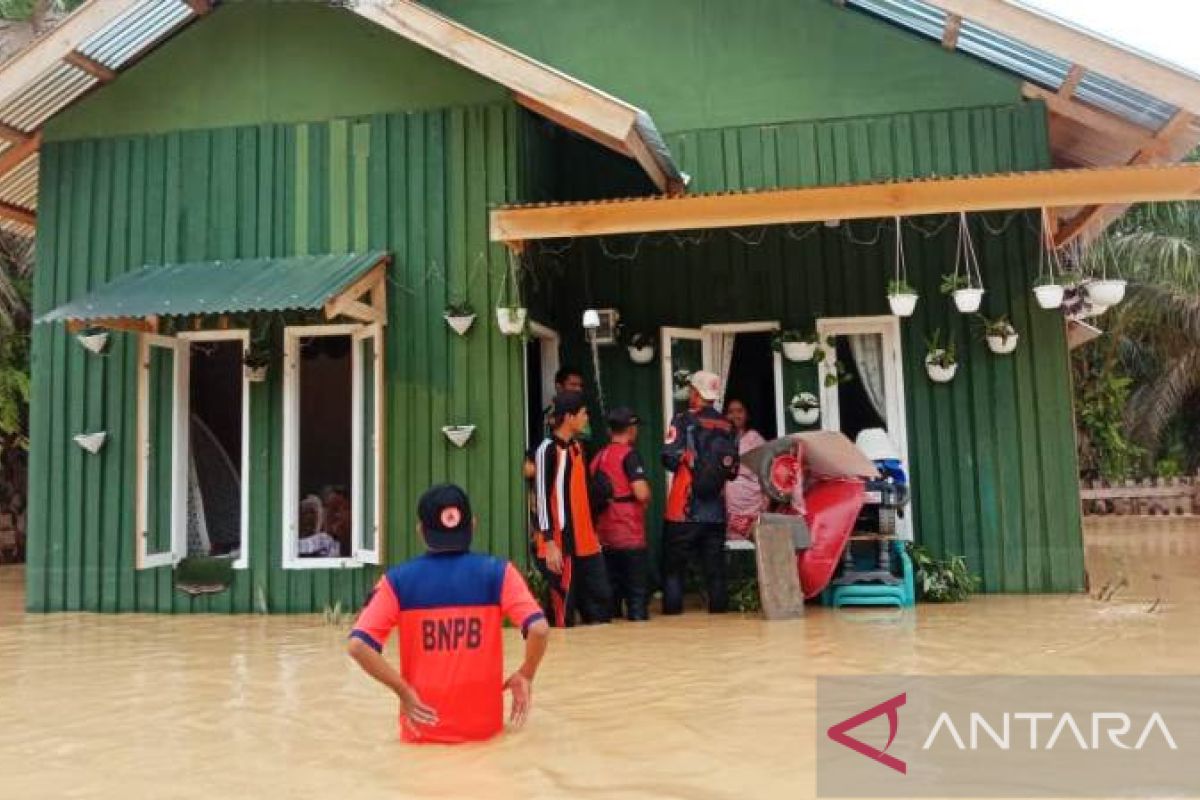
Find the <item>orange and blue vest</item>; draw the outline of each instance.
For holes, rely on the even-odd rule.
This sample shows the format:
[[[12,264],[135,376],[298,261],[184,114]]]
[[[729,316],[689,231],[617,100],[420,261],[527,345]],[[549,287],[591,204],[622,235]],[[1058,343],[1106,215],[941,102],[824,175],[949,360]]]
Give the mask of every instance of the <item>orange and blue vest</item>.
[[[588,492],[588,473],[581,445],[576,441],[566,442],[554,436],[543,441],[535,452],[536,475],[535,479],[537,535],[542,541],[537,549],[538,558],[545,558],[544,541],[554,541],[564,556],[577,556],[581,558],[597,554],[602,550],[594,527]]]
[[[543,618],[542,610],[531,594],[523,578],[511,563],[489,555],[465,553],[430,553],[388,570],[377,582],[350,634],[380,652],[392,630],[398,628],[402,675],[425,703],[437,712],[439,722],[433,726],[419,725],[400,715],[401,736],[405,741],[453,743],[488,739],[503,730],[503,662],[502,633],[504,617],[525,634],[531,624]]]

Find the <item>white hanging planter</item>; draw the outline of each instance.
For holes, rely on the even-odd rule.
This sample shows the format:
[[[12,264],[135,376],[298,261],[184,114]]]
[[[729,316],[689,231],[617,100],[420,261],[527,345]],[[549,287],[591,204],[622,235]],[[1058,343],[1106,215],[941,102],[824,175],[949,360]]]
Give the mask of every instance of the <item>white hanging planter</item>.
[[[888,302],[893,315],[900,317],[909,317],[914,313],[919,297],[917,293],[899,293],[888,295]]]
[[[991,351],[996,354],[1010,354],[1015,351],[1019,338],[1019,334],[1013,333],[1006,336],[994,335],[990,335],[986,336],[987,345]]]
[[[807,427],[817,424],[820,418],[820,407],[812,408],[790,407],[791,415],[795,423],[800,426]]]
[[[935,362],[944,354],[945,350],[935,350],[927,355],[925,359],[925,365],[928,376],[930,380],[936,383],[949,383],[955,376],[958,366],[957,362],[953,363],[948,366],[944,366]]]
[[[496,309],[497,324],[502,334],[509,336],[516,336],[521,334],[525,327],[527,316],[527,309],[522,307],[514,308],[501,307]]]
[[[92,331],[90,332],[82,332],[77,335],[77,341],[87,350],[95,354],[100,354],[105,350],[110,337],[109,331]]]
[[[654,360],[655,348],[651,345],[638,347],[630,346],[627,348],[630,359],[634,364],[641,365],[649,364]]]
[[[787,360],[791,362],[797,363],[810,361],[814,356],[817,346],[816,342],[794,341],[785,341],[781,343],[782,353]]]
[[[1062,304],[1065,290],[1064,286],[1056,284],[1044,284],[1033,287],[1033,292],[1039,306],[1044,309],[1050,310],[1059,308]]]
[[[442,427],[442,432],[450,442],[459,448],[465,447],[472,437],[476,429],[476,425],[454,425]]]
[[[977,312],[980,307],[984,291],[982,288],[968,288],[954,290],[952,294],[954,303],[958,311],[962,313],[972,313]]]
[[[465,336],[470,329],[477,318],[477,314],[459,315],[444,314],[444,318],[449,327],[459,336]]]
[[[98,453],[103,447],[107,438],[107,432],[104,431],[90,433],[80,434],[73,437],[73,441],[80,447],[89,453],[94,454]]]
[[[1086,283],[1085,288],[1089,301],[1095,306],[1109,307],[1118,303],[1124,298],[1126,290],[1126,281],[1122,279],[1100,279]]]
[[[269,365],[263,365],[255,366],[244,364],[244,373],[246,380],[252,383],[262,383],[266,381],[269,369]]]

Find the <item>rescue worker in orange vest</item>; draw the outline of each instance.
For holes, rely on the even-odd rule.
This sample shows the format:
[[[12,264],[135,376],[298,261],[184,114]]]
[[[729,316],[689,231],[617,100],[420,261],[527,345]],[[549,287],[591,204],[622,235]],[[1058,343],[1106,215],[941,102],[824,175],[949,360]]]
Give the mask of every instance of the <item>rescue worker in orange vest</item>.
[[[448,484],[429,488],[418,503],[419,530],[429,550],[425,555],[388,570],[373,589],[351,632],[347,651],[367,674],[393,691],[400,701],[400,731],[404,741],[452,743],[488,739],[503,729],[503,691],[512,692],[511,723],[521,726],[532,705],[532,682],[547,647],[549,625],[516,567],[501,558],[468,552],[475,524],[467,495],[461,488]],[[505,618],[526,637],[524,664],[505,681],[502,643]],[[393,630],[398,629],[401,667],[399,671],[381,656],[383,647]]]
[[[604,476],[606,507],[598,514],[596,528],[602,546],[613,599],[613,616],[625,615],[631,622],[648,620],[647,595],[648,552],[645,525],[645,510],[651,499],[651,489],[641,457],[634,448],[641,420],[630,408],[616,408],[607,415],[610,442],[597,453],[591,464],[594,486],[599,476]]]
[[[590,505],[588,472],[579,438],[589,430],[588,410],[582,393],[566,391],[556,395],[552,404],[553,434],[541,443],[535,452],[535,483],[538,536],[543,552],[551,590],[551,623],[559,628],[573,626],[577,612],[584,624],[611,622],[611,597],[601,549],[594,527]]]
[[[713,406],[721,394],[720,376],[706,371],[697,371],[691,378],[689,409],[675,416],[668,429],[662,455],[663,466],[674,475],[667,500],[663,538],[663,614],[682,614],[684,578],[689,560],[697,555],[705,579],[709,613],[724,613],[728,606],[725,563],[726,515],[723,485],[736,476],[739,464],[732,426]]]

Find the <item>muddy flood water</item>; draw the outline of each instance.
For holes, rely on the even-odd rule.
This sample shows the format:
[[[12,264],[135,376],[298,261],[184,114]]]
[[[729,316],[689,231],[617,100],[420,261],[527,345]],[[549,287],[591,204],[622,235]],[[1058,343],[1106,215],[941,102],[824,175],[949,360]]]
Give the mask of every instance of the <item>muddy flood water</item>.
[[[0,567],[0,798],[467,798],[489,800],[528,798],[802,798],[815,794],[814,676],[849,673],[974,674],[1196,674],[1200,660],[1200,525],[1194,522],[1131,526],[1120,521],[1089,526],[1087,553],[1093,596],[986,596],[958,606],[921,606],[911,612],[811,609],[804,621],[768,623],[736,616],[713,618],[701,614],[557,633],[535,688],[535,710],[525,729],[483,745],[453,747],[405,746],[396,740],[394,702],[355,668],[342,651],[349,620],[330,625],[323,617],[192,617],[23,614],[20,568]],[[520,636],[510,631],[509,662],[518,661]]]

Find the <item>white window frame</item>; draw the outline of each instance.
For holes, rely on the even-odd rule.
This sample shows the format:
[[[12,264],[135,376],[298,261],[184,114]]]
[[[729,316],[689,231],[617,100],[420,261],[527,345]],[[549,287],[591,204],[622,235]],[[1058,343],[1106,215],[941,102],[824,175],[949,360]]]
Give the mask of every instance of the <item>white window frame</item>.
[[[672,350],[671,345],[674,340],[681,340],[700,341],[703,354],[704,346],[704,335],[700,328],[664,327],[660,331],[661,358],[662,402],[664,418],[663,431],[669,430],[674,413],[674,390],[673,376],[674,372]],[[702,369],[705,365],[705,360],[702,353]]]
[[[891,315],[817,319],[816,330],[821,342],[825,343],[826,337],[856,334],[879,334],[882,338],[883,345],[887,422],[886,430],[901,454],[901,461],[906,474],[911,475],[907,434],[907,422],[904,383],[902,342],[899,318]],[[840,431],[840,407],[837,383],[827,387],[825,377],[835,372],[836,351],[826,347],[826,358],[818,364],[822,430]],[[899,519],[899,537],[908,540],[912,538],[912,512]]]
[[[383,373],[384,361],[382,357],[383,340],[383,326],[377,323],[363,326],[352,336],[352,460],[351,510],[353,558],[359,563],[380,564],[383,547],[383,518],[384,514],[383,475],[385,448]],[[374,339],[372,355],[374,363],[372,373],[373,385],[365,388],[373,394],[375,435],[371,437],[371,458],[374,463],[374,484],[365,487],[362,474],[364,431],[364,421],[361,412],[364,388],[361,343],[368,339]],[[363,498],[368,490],[373,496],[373,548],[367,548],[364,543],[363,511]]]
[[[378,563],[382,547],[383,430],[383,347],[382,326],[377,324],[332,324],[327,325],[289,326],[284,329],[283,433],[282,542],[282,565],[284,569],[358,568],[368,563]],[[301,558],[298,553],[299,489],[299,375],[301,339],[327,336],[347,336],[351,338],[352,360],[352,484],[350,488],[352,508],[352,555],[333,558]],[[358,388],[361,384],[361,363],[357,346],[361,338],[377,335],[375,351],[377,366],[375,372],[377,441],[376,496],[376,549],[368,552],[362,548],[362,518],[356,511],[361,508],[359,460],[362,425]]]
[[[229,341],[241,342],[243,355],[249,345],[250,335],[247,329],[182,332],[173,337],[150,334],[141,334],[139,346],[138,409],[138,443],[139,461],[137,495],[138,554],[137,563],[139,569],[177,565],[187,554],[187,509],[189,497],[190,433],[190,371],[191,347],[194,342]],[[152,554],[146,553],[149,504],[149,473],[151,466],[149,395],[149,359],[151,346],[172,349],[174,356],[172,421],[171,552]],[[249,496],[248,485],[250,446],[250,384],[243,369],[241,383],[242,421],[240,463],[240,509],[239,528],[240,556],[232,562],[235,570],[249,567]]]

